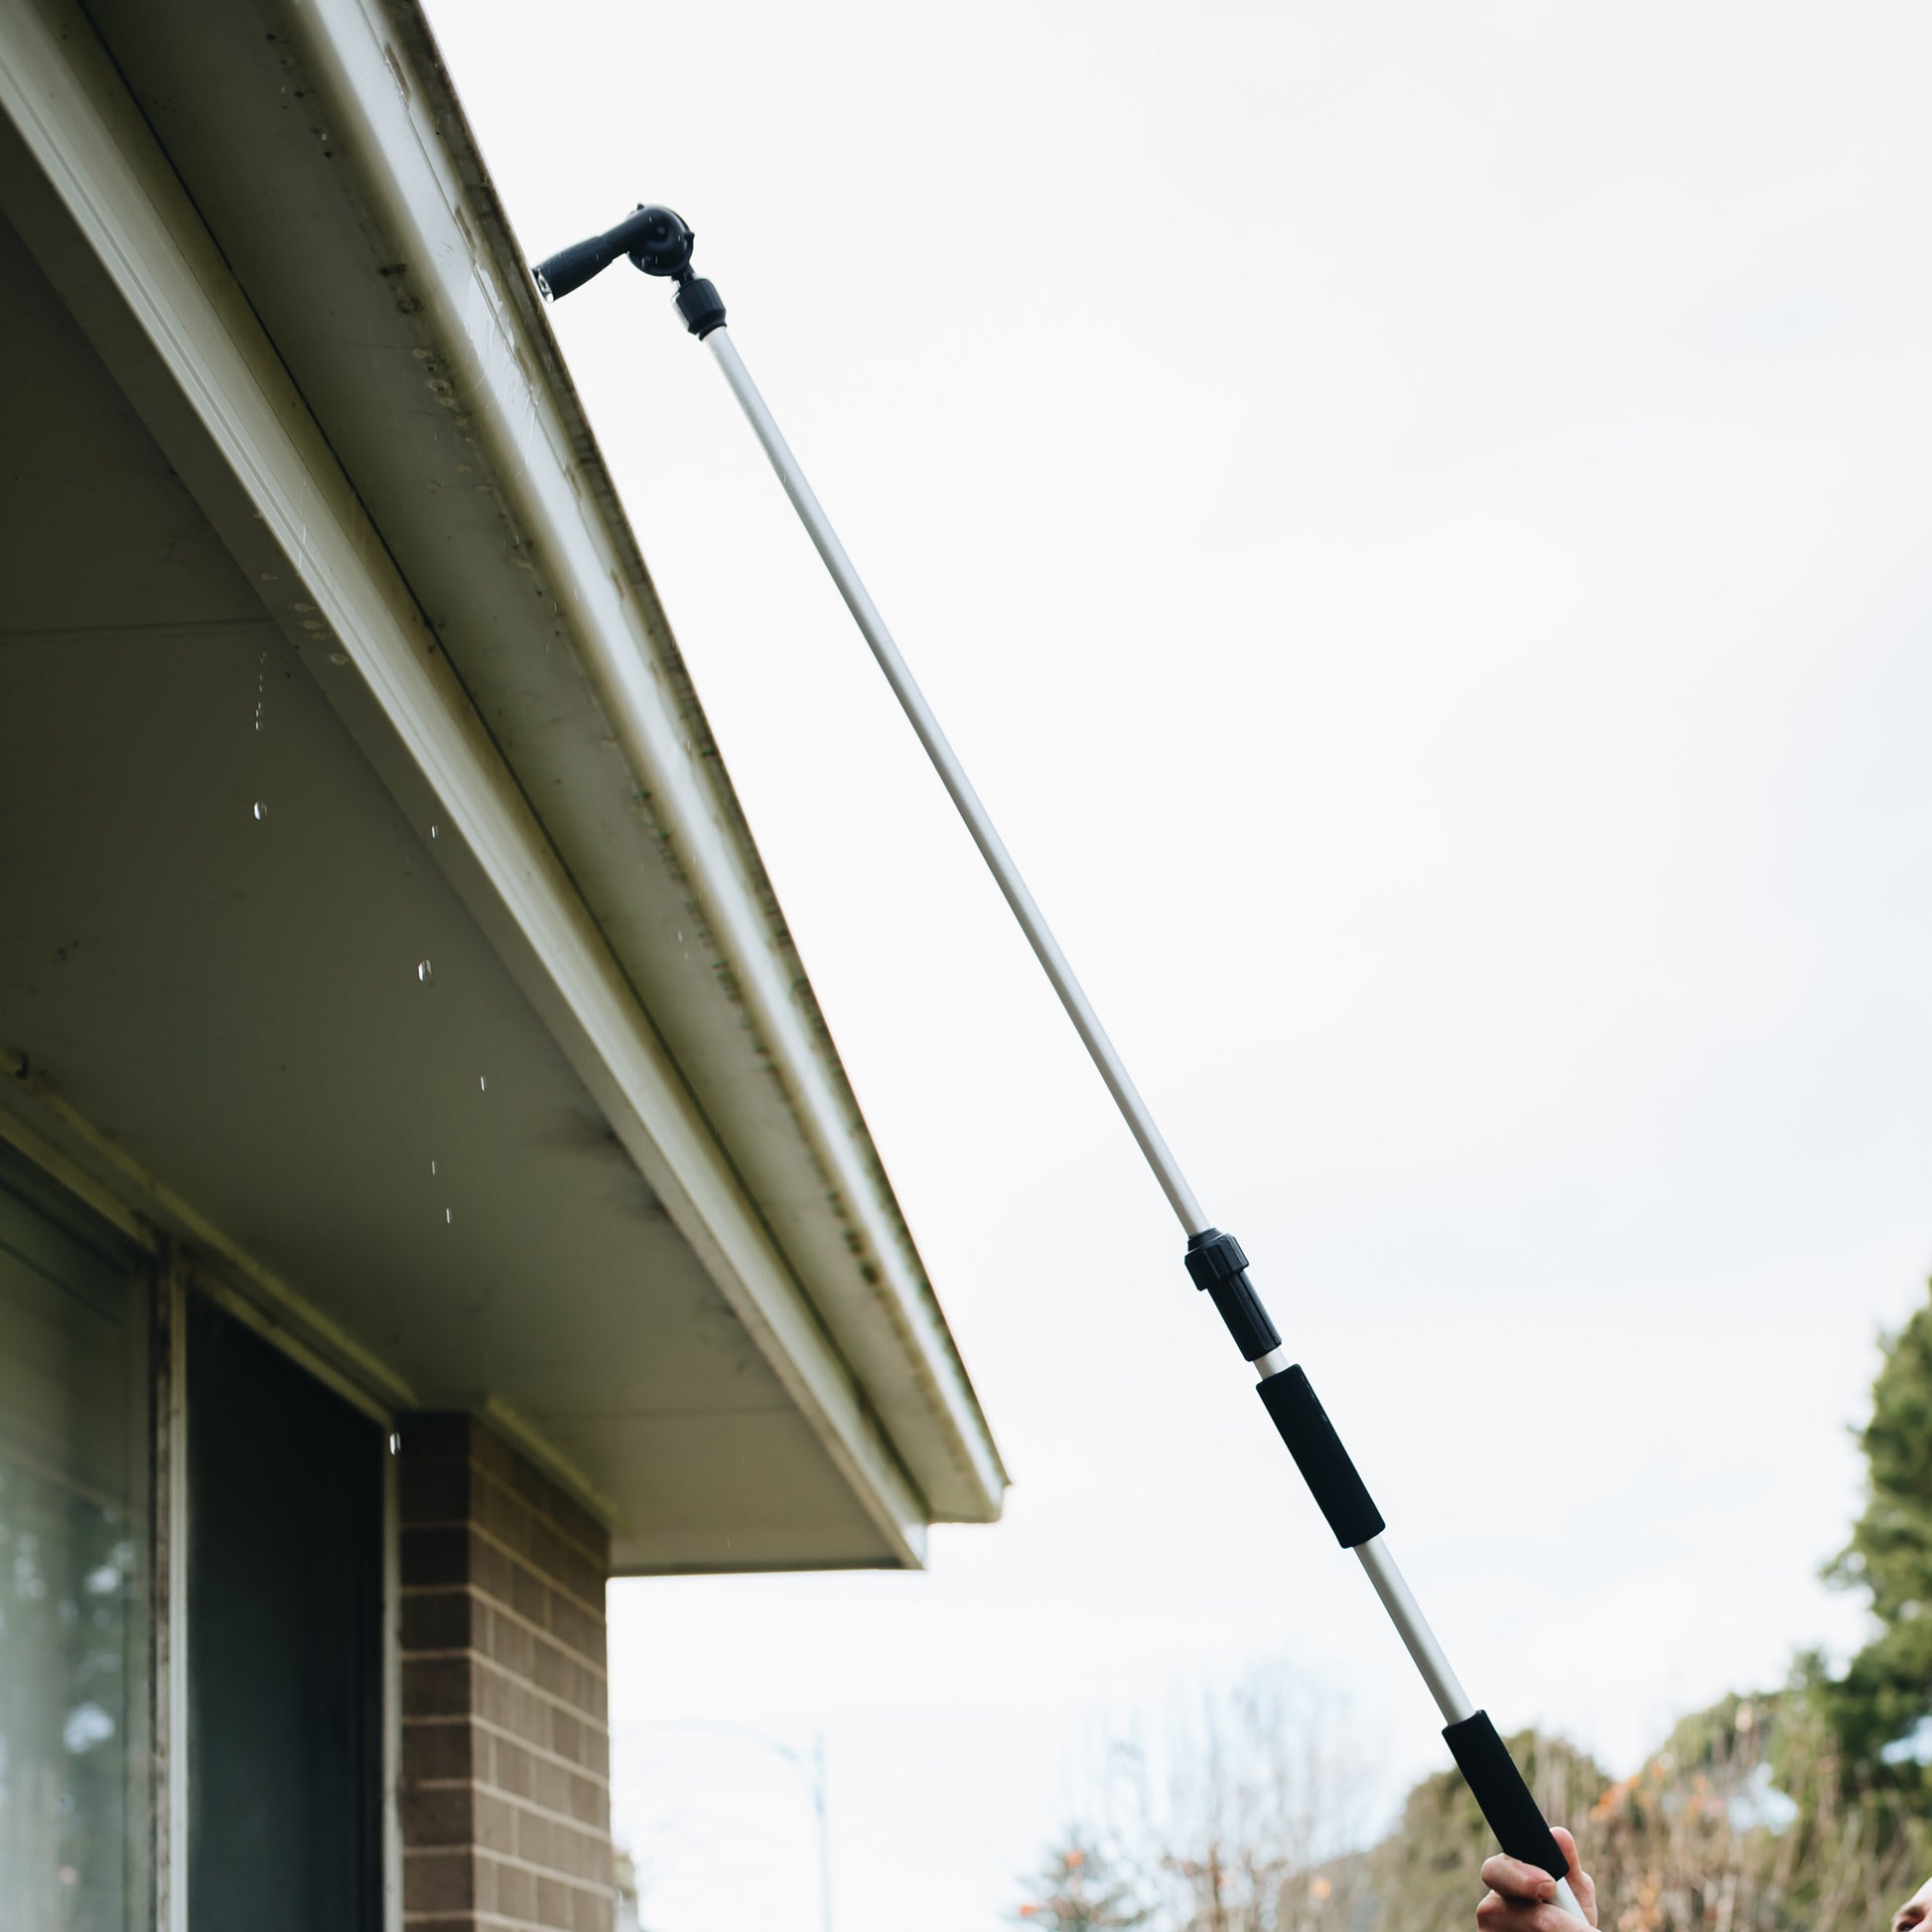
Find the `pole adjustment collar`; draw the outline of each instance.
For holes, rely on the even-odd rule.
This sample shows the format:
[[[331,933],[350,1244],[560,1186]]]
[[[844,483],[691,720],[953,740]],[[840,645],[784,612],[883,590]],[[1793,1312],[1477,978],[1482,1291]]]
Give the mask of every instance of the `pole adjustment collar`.
[[[716,288],[709,280],[690,276],[687,272],[681,279],[673,302],[689,332],[701,341],[716,329],[724,326],[726,319],[725,305]]]
[[[1247,1276],[1248,1260],[1236,1238],[1210,1227],[1190,1237],[1183,1262],[1197,1289],[1208,1293],[1244,1359],[1253,1361],[1281,1346],[1281,1338]]]

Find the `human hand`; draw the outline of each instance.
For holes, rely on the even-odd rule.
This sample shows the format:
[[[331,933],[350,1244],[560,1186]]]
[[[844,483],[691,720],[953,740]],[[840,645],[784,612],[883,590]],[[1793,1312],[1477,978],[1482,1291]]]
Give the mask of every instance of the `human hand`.
[[[1911,1932],[1925,1922],[1932,1913],[1932,1879],[1928,1879],[1924,1885],[1899,1907],[1892,1921],[1892,1932]]]
[[[1568,1863],[1567,1879],[1585,1916],[1581,1920],[1554,1902],[1557,1888],[1551,1876],[1539,1867],[1499,1855],[1489,1858],[1481,1868],[1480,1877],[1490,1889],[1476,1910],[1476,1920],[1482,1932],[1581,1932],[1596,1924],[1597,1912],[1593,1881],[1580,1868],[1575,1839],[1565,1828],[1555,1827],[1552,1832]],[[1902,1916],[1893,1932],[1908,1932]]]

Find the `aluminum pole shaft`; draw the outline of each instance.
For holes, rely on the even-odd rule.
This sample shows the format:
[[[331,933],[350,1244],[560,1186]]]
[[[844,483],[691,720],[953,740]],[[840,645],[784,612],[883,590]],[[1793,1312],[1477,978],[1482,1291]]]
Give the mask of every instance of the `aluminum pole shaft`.
[[[704,337],[799,517],[1037,958],[1184,1231],[1191,1237],[1209,1226],[1191,1189],[940,726],[724,327],[719,326]]]
[[[704,337],[808,534],[1020,924],[1186,1234],[1200,1234],[1209,1224],[1136,1087],[786,442],[722,324]],[[1447,1723],[1454,1726],[1477,1714],[1379,1534],[1352,1548]],[[1287,1350],[1278,1347],[1254,1359],[1254,1366],[1264,1381],[1289,1369]],[[1583,1916],[1566,1877],[1555,1875],[1556,1902],[1565,1910]]]
[[[1246,1256],[1232,1236],[1212,1229],[958,759],[724,327],[726,308],[714,285],[691,272],[693,231],[674,210],[641,207],[615,228],[549,258],[534,271],[545,297],[565,295],[623,254],[646,274],[676,278],[675,307],[687,330],[709,345],[775,474],[1187,1236],[1187,1276],[1209,1296],[1241,1353],[1256,1369],[1263,1404],[1340,1546],[1353,1551],[1444,1717],[1446,1741],[1498,1841],[1516,1860],[1551,1873],[1556,1903],[1574,1913],[1578,1902],[1562,1871],[1566,1857],[1487,1713],[1473,1707],[1382,1539],[1384,1520],[1304,1372],[1292,1362],[1248,1276]],[[829,1932],[831,1905],[822,1737],[816,1742],[814,1794],[820,1835],[822,1914]]]
[[[1355,1547],[1354,1552],[1449,1725],[1471,1718],[1476,1708],[1462,1687],[1380,1534]]]

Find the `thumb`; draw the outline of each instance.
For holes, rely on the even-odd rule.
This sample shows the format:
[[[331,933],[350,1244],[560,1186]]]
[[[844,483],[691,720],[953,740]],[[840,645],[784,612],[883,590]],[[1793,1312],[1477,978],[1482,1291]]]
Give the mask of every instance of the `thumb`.
[[[1593,1928],[1597,1922],[1596,1898],[1592,1879],[1582,1870],[1575,1839],[1569,1829],[1554,1825],[1551,1832],[1568,1863],[1567,1878],[1587,1919]]]

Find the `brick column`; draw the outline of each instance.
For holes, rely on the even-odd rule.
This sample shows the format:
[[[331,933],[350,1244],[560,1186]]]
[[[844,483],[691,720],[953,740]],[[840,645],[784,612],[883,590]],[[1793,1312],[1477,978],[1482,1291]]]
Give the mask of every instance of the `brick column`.
[[[418,1415],[403,1422],[400,1460],[404,1923],[442,1932],[614,1932],[617,1896],[610,1817],[605,1592],[609,1570],[609,1532],[487,1426],[467,1415]]]

